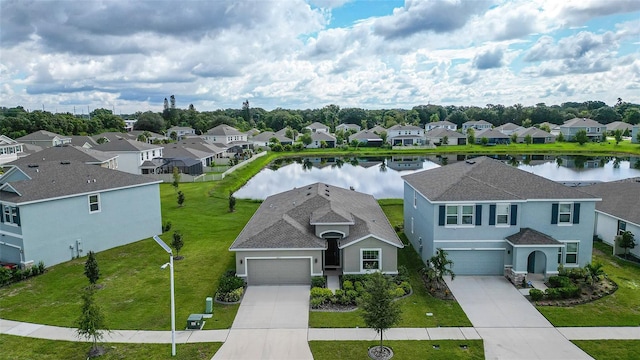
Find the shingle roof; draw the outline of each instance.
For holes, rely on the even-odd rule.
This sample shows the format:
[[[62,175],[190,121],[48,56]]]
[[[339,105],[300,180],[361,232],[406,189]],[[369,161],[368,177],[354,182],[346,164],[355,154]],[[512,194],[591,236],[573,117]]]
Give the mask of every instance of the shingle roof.
[[[87,143],[93,147],[98,145],[98,144],[95,139],[90,136],[70,136],[71,140],[71,144],[78,146],[84,146],[86,142]]]
[[[329,127],[321,123],[317,122],[313,122],[312,124],[305,126],[305,128],[314,129],[319,129],[323,128],[324,129],[328,129]]]
[[[325,240],[316,236],[312,223],[351,223],[349,236],[341,240],[340,246],[344,247],[354,241],[367,236],[375,236],[402,248],[402,244],[376,200],[370,195],[321,183],[317,183],[269,196],[261,205],[231,246],[229,250],[256,249],[326,249]]]
[[[596,121],[591,119],[583,118],[575,118],[568,120],[560,127],[602,127],[603,125]]]
[[[534,138],[549,137],[554,137],[555,139],[555,136],[543,130],[539,129],[535,127],[528,127],[530,128],[525,128],[518,130],[514,132],[520,137],[524,137],[528,135],[529,135]]]
[[[444,121],[431,122],[426,124],[426,125],[435,126],[450,126],[455,125],[453,126],[457,125],[449,121],[444,120]]]
[[[115,158],[117,155],[105,153],[94,149],[90,149],[69,145],[49,147],[25,157],[19,159],[10,163],[10,165],[21,165],[30,164],[37,160],[54,161],[75,161],[87,164],[92,163],[103,163]]]
[[[403,180],[431,201],[486,201],[509,200],[542,199],[597,199],[593,196],[575,188],[569,187],[487,157],[481,157],[403,176]]]
[[[510,122],[509,122],[496,127],[495,129],[499,131],[506,130],[515,130],[522,127],[521,126]]]
[[[16,166],[32,179],[28,180],[14,181],[4,184],[3,186],[9,185],[20,194],[0,190],[0,200],[18,204],[28,202],[47,200],[53,198],[64,197],[125,187],[138,186],[160,183],[161,181],[93,165],[89,165],[76,161],[63,162],[59,161],[43,161],[39,158],[31,161],[29,165],[22,164]]]
[[[477,132],[475,135],[476,139],[480,139],[483,137],[485,137],[489,139],[495,138],[502,139],[509,139],[509,136],[506,135],[499,131],[495,129],[485,129],[485,130]]]
[[[505,237],[509,242],[514,245],[561,245],[563,244],[550,236],[532,229],[528,228],[521,228],[519,232],[512,235]]]
[[[628,221],[640,225],[640,178],[629,179],[611,182],[605,182],[583,187],[583,191],[602,198],[601,202],[596,203],[596,210],[603,212]]]
[[[40,130],[26,135],[17,139],[16,140],[20,142],[27,141],[44,141],[51,140],[56,137],[61,138],[69,138],[66,136],[62,135],[51,132],[44,130]]]
[[[435,128],[426,132],[425,135],[427,137],[442,137],[446,136],[450,138],[466,138],[466,136],[456,131],[451,130],[444,128]]]
[[[103,143],[94,147],[94,149],[102,151],[115,152],[134,152],[158,149],[162,148],[162,146],[140,142],[140,141],[121,138],[119,139]]]
[[[633,127],[631,124],[619,121],[616,121],[605,125],[607,130],[608,131],[622,130],[621,131],[627,130],[631,131]]]
[[[357,139],[355,140],[382,141],[382,138],[377,134],[370,130],[363,130],[349,136],[349,139],[352,140]]]
[[[404,125],[396,124],[388,129],[389,131],[394,130],[392,131],[400,130],[398,131],[409,130],[424,130],[423,128],[411,125]]]
[[[206,134],[211,135],[223,136],[238,135],[242,135],[246,136],[247,135],[243,133],[233,127],[230,126],[225,124],[222,124],[210,129],[206,132]]]
[[[269,142],[271,138],[275,138],[277,139],[281,142],[293,142],[293,140],[283,135],[269,131],[267,131],[253,136],[252,140],[255,141],[260,141]]]
[[[323,132],[314,132],[310,134],[312,140],[315,141],[335,141],[336,139],[335,137],[327,133]]]

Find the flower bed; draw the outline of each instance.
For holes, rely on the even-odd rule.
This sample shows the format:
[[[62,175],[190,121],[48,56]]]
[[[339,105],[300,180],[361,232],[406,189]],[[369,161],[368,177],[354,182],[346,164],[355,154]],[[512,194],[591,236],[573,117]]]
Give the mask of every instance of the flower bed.
[[[238,303],[241,299],[244,293],[245,283],[243,279],[236,276],[235,271],[229,270],[224,273],[219,282],[218,288],[215,295],[215,301],[221,303],[227,304]]]

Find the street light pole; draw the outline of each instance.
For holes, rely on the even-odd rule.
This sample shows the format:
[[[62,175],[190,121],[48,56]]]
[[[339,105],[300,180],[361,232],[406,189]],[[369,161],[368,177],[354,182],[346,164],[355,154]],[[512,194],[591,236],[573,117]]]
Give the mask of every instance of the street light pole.
[[[173,256],[171,248],[166,245],[158,236],[153,236],[154,240],[169,254],[170,258],[170,262],[165,264],[160,268],[164,269],[168,265],[170,268],[170,281],[171,303],[171,327],[172,349],[172,356],[176,355],[175,329],[175,304],[174,275]]]

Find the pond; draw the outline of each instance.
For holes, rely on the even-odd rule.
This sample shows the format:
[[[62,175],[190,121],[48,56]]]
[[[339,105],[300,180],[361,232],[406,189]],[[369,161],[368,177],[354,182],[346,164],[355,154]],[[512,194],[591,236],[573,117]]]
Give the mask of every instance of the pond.
[[[466,155],[448,155],[423,156],[403,155],[384,157],[313,157],[278,159],[257,174],[242,188],[234,194],[239,198],[264,199],[268,196],[312,183],[321,182],[370,194],[378,198],[403,198],[403,185],[402,176],[418,171],[434,168],[459,161],[463,161],[471,157]],[[501,155],[492,157],[529,172],[572,186],[587,185],[596,182],[611,181],[640,176],[640,157],[602,157],[545,155]]]

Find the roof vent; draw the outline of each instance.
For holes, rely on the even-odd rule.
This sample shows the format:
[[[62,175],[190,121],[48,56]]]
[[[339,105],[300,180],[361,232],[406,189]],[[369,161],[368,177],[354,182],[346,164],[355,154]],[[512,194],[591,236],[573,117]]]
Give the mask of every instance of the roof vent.
[[[87,181],[87,183],[90,183],[91,182],[88,178]]]
[[[70,161],[66,160],[65,161],[61,161],[60,164],[65,165],[69,165],[70,163]]]
[[[28,167],[31,168],[37,168],[40,166],[37,164],[28,164]]]
[[[93,179],[93,182],[96,183],[96,179]]]
[[[475,161],[473,160],[466,160],[465,162],[468,164],[475,164]]]

